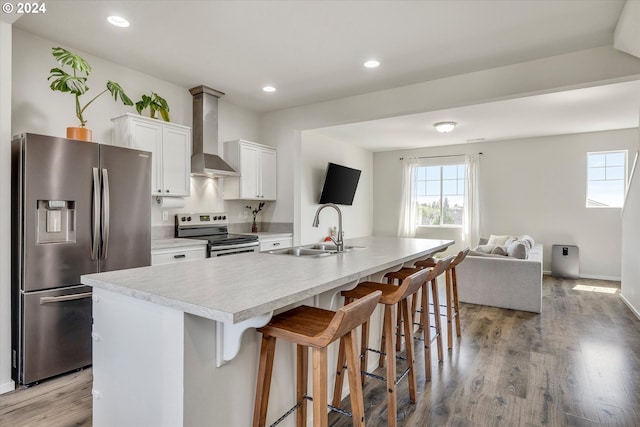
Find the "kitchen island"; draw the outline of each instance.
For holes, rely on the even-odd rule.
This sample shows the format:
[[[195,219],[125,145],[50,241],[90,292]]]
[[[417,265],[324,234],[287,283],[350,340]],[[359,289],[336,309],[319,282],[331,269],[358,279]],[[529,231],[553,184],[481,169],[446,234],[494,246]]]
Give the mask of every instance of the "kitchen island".
[[[315,258],[263,253],[242,254],[196,261],[85,275],[81,282],[94,288],[93,362],[94,366],[94,423],[97,427],[114,425],[193,426],[208,425],[237,427],[250,425],[259,350],[259,335],[253,328],[266,324],[273,313],[301,303],[336,310],[342,303],[339,297],[340,290],[354,287],[360,280],[378,280],[383,273],[447,248],[454,241],[382,237],[367,237],[345,241],[352,249],[347,252]],[[279,345],[270,402],[270,423],[291,406],[294,397],[293,346]],[[372,341],[379,338],[379,319],[373,319]],[[281,425],[292,425],[293,418]]]

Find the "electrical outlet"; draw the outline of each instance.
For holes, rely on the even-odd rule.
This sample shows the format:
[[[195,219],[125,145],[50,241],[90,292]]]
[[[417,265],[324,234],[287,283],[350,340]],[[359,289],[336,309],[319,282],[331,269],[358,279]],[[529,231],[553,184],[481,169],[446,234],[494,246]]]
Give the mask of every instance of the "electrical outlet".
[[[162,221],[167,222],[169,219],[169,212],[167,210],[163,210],[162,213]]]

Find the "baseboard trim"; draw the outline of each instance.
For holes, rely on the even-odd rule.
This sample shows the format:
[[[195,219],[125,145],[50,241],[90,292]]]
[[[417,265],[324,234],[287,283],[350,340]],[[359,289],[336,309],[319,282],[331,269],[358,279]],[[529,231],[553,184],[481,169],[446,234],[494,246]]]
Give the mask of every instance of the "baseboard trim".
[[[581,279],[590,279],[597,280],[612,281],[616,281],[620,282],[621,281],[621,277],[617,276],[609,276],[591,275],[583,274],[578,277]],[[552,276],[552,272],[550,271],[543,271],[544,276],[545,275]]]
[[[15,382],[13,381],[11,381],[0,385],[0,394],[3,394],[15,390]]]
[[[625,295],[620,294],[620,297],[625,304],[635,315],[639,320],[640,318],[640,312],[623,296]]]

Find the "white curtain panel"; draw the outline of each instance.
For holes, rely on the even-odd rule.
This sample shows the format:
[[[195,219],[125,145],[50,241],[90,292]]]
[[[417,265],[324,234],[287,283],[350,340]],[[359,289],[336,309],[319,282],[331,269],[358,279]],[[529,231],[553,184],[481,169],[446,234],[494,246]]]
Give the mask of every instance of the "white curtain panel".
[[[466,172],[467,174],[465,182],[464,220],[462,234],[462,239],[463,247],[468,247],[473,248],[477,245],[479,238],[479,186],[478,182],[479,168],[479,154],[465,155]]]
[[[415,168],[418,163],[418,159],[412,158],[405,158],[402,162],[403,177],[402,182],[402,193],[400,215],[398,230],[398,237],[415,237],[416,229],[416,213],[417,199],[416,190],[413,181],[413,176]]]

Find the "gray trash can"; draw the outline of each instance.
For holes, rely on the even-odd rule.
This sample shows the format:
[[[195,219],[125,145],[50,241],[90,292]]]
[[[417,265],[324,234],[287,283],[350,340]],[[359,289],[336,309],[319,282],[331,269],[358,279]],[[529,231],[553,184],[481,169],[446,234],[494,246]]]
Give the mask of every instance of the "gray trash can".
[[[560,245],[554,244],[552,247],[552,259],[551,261],[552,275],[554,277],[562,278],[579,279],[579,250],[577,246],[573,245]]]

